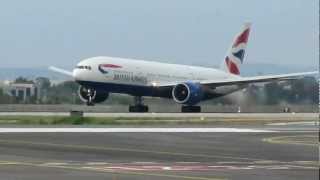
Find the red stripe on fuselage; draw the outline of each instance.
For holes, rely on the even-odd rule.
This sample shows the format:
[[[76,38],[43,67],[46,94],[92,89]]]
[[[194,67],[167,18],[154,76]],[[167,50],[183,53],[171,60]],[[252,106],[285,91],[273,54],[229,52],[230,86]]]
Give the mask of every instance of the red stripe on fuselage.
[[[101,64],[102,67],[111,68],[122,68],[122,66],[111,64]]]

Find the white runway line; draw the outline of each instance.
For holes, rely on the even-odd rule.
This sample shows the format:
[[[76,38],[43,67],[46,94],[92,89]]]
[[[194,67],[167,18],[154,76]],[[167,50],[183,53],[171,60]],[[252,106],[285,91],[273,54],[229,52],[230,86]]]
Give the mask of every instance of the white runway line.
[[[314,126],[318,125],[319,122],[317,121],[309,121],[305,122],[293,122],[277,123],[271,123],[266,125],[273,126],[282,126],[295,125],[310,126]]]
[[[236,128],[0,128],[0,133],[189,133],[196,132],[200,133],[217,132],[240,132],[244,133],[257,132],[275,132],[277,131],[265,130],[254,129]]]
[[[52,162],[47,162],[49,163],[45,163],[41,165],[48,166],[57,166],[68,165],[68,163],[64,163]]]

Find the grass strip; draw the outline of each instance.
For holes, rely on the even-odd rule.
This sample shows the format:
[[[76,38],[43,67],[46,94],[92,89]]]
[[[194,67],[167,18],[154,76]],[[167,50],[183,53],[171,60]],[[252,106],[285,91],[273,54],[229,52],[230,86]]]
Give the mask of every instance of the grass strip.
[[[177,117],[83,117],[61,116],[0,116],[0,125],[142,125],[173,124],[180,125],[197,124],[202,125],[213,124],[217,125],[222,124],[262,124],[280,122],[291,122],[302,121],[302,119],[279,119],[275,118],[271,119],[261,118],[256,119],[250,118],[251,119],[241,117],[241,118],[220,118],[209,117],[205,118],[195,117],[183,117],[185,118]],[[310,119],[305,119],[304,121],[313,121]]]

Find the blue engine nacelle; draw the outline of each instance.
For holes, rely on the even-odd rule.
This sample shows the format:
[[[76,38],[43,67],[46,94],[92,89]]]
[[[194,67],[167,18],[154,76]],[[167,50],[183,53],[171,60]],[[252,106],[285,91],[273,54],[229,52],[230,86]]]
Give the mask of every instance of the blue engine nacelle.
[[[191,82],[187,82],[185,83],[178,84],[173,88],[172,92],[172,96],[175,101],[180,104],[193,105],[197,104],[198,103],[202,100],[203,96],[203,92],[200,84]]]

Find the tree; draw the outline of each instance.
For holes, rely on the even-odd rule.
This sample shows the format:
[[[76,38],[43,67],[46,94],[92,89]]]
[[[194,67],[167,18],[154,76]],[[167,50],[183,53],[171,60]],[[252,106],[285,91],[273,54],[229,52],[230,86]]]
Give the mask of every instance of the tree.
[[[19,76],[21,77],[16,78],[14,82],[15,83],[35,83],[31,80],[27,80],[29,79]]]
[[[38,98],[39,103],[44,103],[42,102],[46,103],[47,101],[48,96],[47,96],[49,88],[50,90],[51,84],[50,79],[45,77],[39,77],[37,78],[36,78],[35,82],[38,89],[38,91],[39,95],[38,93],[39,100]]]
[[[5,93],[4,92],[4,91],[1,87],[0,90],[0,104],[7,104],[15,102],[15,98],[13,97],[11,97]]]
[[[50,79],[45,77],[37,77],[39,78],[35,78],[37,79],[35,80],[37,85],[42,89],[47,90],[50,88],[51,84]]]
[[[66,103],[70,104],[77,103],[77,104],[81,102],[77,95],[76,95],[79,85],[76,83],[72,81],[65,81],[65,82],[55,85],[51,86],[49,90],[48,91],[48,103],[53,104],[59,104]]]

